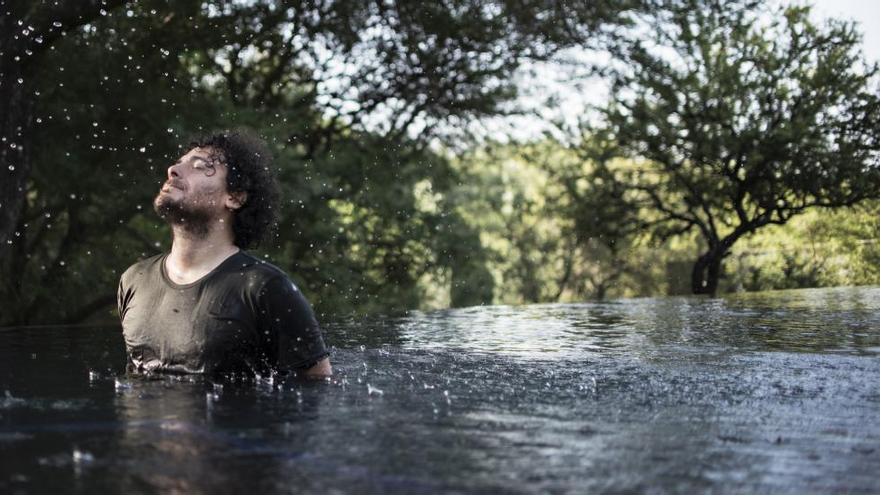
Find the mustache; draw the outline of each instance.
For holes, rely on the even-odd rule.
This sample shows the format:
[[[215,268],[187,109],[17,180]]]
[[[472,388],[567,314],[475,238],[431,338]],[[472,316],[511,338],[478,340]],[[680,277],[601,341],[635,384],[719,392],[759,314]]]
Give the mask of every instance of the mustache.
[[[176,179],[168,179],[163,183],[163,187],[166,185],[180,189],[184,189],[184,186],[182,182]]]

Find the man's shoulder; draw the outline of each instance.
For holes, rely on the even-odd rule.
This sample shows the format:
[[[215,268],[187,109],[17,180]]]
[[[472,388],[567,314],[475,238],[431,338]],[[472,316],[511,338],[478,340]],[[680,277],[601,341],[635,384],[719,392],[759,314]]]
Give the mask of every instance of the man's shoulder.
[[[127,284],[149,273],[153,272],[159,268],[160,261],[165,257],[167,253],[161,253],[156,255],[137,261],[126,269],[121,276],[121,281],[123,284]]]
[[[274,279],[281,279],[290,280],[289,276],[284,270],[269,262],[258,258],[251,254],[244,251],[238,251],[228,269],[247,274],[252,280],[258,281],[264,283]]]

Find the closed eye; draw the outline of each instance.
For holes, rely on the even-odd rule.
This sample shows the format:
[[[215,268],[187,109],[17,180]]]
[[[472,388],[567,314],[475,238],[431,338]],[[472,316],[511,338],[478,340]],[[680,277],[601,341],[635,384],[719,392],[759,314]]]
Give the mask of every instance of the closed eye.
[[[216,171],[215,167],[212,163],[202,158],[196,157],[192,159],[193,168],[197,170],[203,171],[207,176],[212,176]]]

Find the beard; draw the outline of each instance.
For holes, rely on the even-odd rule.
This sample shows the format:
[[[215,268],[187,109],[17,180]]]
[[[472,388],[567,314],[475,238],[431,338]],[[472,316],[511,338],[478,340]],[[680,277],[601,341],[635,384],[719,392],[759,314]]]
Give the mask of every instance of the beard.
[[[163,195],[160,191],[153,203],[154,209],[158,216],[167,222],[173,227],[179,227],[185,232],[197,238],[205,238],[209,234],[213,218],[211,212],[196,205],[188,205],[178,200],[173,199],[167,195]]]

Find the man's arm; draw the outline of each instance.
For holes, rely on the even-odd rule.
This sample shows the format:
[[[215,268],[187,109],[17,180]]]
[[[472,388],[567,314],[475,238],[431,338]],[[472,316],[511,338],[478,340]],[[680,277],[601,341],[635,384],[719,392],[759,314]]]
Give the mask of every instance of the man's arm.
[[[308,378],[325,378],[332,375],[332,369],[328,358],[329,354],[317,321],[310,305],[298,288],[285,276],[277,276],[268,281],[260,291],[257,314],[259,319],[258,328],[265,329],[258,334],[266,336],[264,345],[268,345],[267,356],[277,355],[272,364],[282,369],[294,371],[297,376]]]

